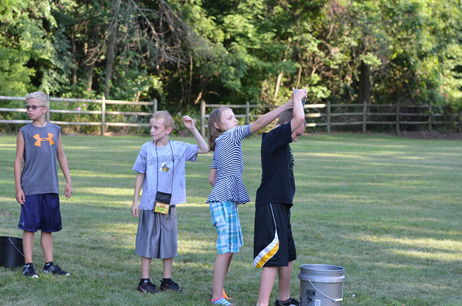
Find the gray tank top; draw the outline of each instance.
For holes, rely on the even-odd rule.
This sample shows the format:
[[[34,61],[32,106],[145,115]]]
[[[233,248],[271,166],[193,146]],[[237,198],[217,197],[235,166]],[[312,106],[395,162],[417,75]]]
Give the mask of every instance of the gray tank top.
[[[39,127],[29,124],[21,128],[20,130],[24,139],[24,161],[21,178],[21,186],[26,196],[27,195],[53,193],[59,194],[59,186],[57,170],[57,151],[58,139],[62,128],[54,124],[48,123],[45,127]]]

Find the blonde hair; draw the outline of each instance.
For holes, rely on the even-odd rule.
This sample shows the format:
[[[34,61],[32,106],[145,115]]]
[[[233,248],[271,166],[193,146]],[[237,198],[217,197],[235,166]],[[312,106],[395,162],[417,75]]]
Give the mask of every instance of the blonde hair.
[[[156,119],[156,120],[163,119],[164,124],[165,128],[172,128],[173,130],[174,124],[174,120],[170,113],[169,112],[164,110],[165,111],[157,111],[150,117]]]
[[[220,128],[221,127],[217,128],[215,125],[216,122],[218,126],[220,126],[221,118],[223,112],[227,110],[231,110],[230,108],[226,107],[222,107],[220,108],[215,109],[209,114],[208,121],[208,135],[209,149],[212,151],[216,150],[215,149],[215,141],[219,136],[225,132],[225,131]]]
[[[39,92],[35,92],[29,93],[26,97],[26,102],[31,99],[35,99],[39,101],[41,106],[47,106],[45,107],[49,108],[49,96],[43,92],[37,91]]]

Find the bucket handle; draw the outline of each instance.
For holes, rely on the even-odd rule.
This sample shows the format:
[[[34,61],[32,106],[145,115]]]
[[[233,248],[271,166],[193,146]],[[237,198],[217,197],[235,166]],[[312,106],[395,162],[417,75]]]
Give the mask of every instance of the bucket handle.
[[[316,290],[319,292],[325,297],[329,299],[333,302],[336,303],[334,302],[339,302],[343,301],[343,285],[342,288],[342,297],[340,298],[334,299],[328,296],[321,291],[314,285],[310,279],[307,280],[310,282],[310,283],[314,288]]]
[[[9,241],[10,241],[11,245],[13,245],[14,248],[24,257],[25,257],[23,253],[18,249],[11,239],[11,237],[8,237]]]

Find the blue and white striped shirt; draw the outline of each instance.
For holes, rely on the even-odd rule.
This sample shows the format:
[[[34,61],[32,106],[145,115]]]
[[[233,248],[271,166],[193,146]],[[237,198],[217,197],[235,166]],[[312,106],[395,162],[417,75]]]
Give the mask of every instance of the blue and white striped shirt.
[[[206,202],[212,202],[233,201],[242,204],[249,202],[250,200],[248,193],[242,180],[242,175],[244,166],[241,140],[250,135],[250,125],[245,126],[239,126],[227,131],[218,137],[215,141],[215,148],[211,169],[217,169],[217,180]]]

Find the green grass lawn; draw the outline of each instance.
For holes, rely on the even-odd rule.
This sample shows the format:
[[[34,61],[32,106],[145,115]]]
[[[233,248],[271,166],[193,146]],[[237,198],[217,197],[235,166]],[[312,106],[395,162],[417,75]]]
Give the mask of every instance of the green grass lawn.
[[[380,135],[310,135],[292,145],[295,158],[297,191],[292,212],[292,223],[298,254],[294,267],[291,290],[294,297],[300,296],[299,264],[330,264],[345,267],[344,300],[341,305],[452,306],[461,305],[462,261],[462,141],[419,140]],[[74,192],[70,200],[60,199],[64,230],[54,235],[54,261],[71,273],[71,277],[55,277],[39,273],[40,279],[28,279],[21,275],[22,268],[0,268],[0,305],[209,305],[216,236],[205,201],[211,189],[207,179],[212,154],[198,156],[197,162],[186,164],[188,203],[178,207],[179,256],[174,261],[173,277],[184,289],[184,294],[162,293],[154,296],[141,294],[135,290],[140,277],[140,258],[133,254],[138,221],[130,213],[135,176],[131,169],[141,146],[150,137],[129,137],[70,136],[63,135],[63,146],[69,162]],[[261,271],[253,268],[252,259],[254,204],[239,206],[245,246],[234,257],[225,285],[227,292],[238,305],[256,305]],[[21,209],[14,199],[13,165],[16,141],[15,136],[0,136],[0,236],[23,237],[17,226]],[[260,136],[253,136],[243,142],[245,166],[243,178],[253,202],[260,181]],[[150,279],[157,284],[162,276],[161,261],[153,260]],[[35,241],[34,262],[41,272],[43,260],[38,234]],[[173,138],[192,143],[194,138]],[[273,291],[272,301],[277,297],[277,283]],[[61,192],[64,181],[60,172]]]

